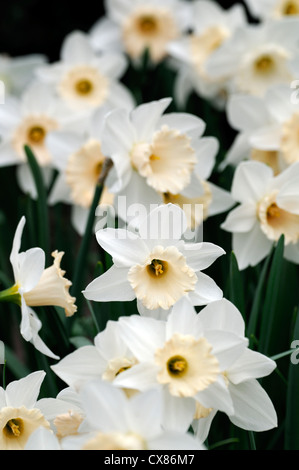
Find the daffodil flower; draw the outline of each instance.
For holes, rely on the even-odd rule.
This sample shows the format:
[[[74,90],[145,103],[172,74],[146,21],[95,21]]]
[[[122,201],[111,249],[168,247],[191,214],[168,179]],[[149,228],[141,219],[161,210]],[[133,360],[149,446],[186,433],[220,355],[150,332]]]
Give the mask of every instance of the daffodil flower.
[[[22,317],[20,328],[21,334],[26,341],[32,342],[36,349],[53,358],[58,358],[44,343],[38,333],[42,326],[40,321],[34,311],[31,307],[40,306],[59,306],[64,308],[66,316],[72,316],[76,311],[75,298],[71,297],[69,293],[70,281],[64,277],[65,272],[60,268],[60,264],[63,253],[56,251],[52,253],[54,260],[53,265],[45,269],[45,253],[41,248],[37,247],[29,249],[24,252],[20,252],[22,233],[26,220],[23,215],[17,227],[14,238],[10,257],[10,261],[13,269],[14,281],[14,285],[10,288],[2,292],[0,298],[3,301],[11,301],[18,304],[21,308]]]
[[[236,255],[239,267],[242,271],[249,266],[255,266],[269,254],[274,244],[278,242],[279,238],[284,234],[285,240],[284,257],[294,263],[299,263],[299,193],[298,189],[299,163],[295,163],[276,176],[273,175],[273,170],[265,163],[249,161],[240,163],[236,170],[232,186],[232,195],[240,204],[230,212],[221,227],[233,234],[232,239],[233,249]]]
[[[222,291],[211,278],[201,272],[213,263],[217,258],[225,253],[221,247],[208,242],[196,243],[185,242],[180,238],[187,229],[187,222],[184,212],[177,205],[167,204],[158,207],[151,211],[149,215],[140,221],[138,233],[123,229],[102,229],[96,232],[97,241],[113,258],[114,264],[110,269],[90,283],[83,292],[84,296],[88,299],[98,301],[129,301],[136,298],[139,312],[148,315],[167,315],[171,307],[183,296],[187,296],[194,305],[203,305],[222,298]]]

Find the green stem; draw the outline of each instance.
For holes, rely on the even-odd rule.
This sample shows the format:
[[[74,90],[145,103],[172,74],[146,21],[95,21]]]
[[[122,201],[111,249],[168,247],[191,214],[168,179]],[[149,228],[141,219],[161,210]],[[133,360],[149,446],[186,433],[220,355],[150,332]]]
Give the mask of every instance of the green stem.
[[[84,285],[86,262],[87,255],[92,235],[93,228],[95,217],[95,213],[101,197],[104,185],[105,180],[112,166],[112,162],[108,157],[104,163],[101,175],[96,186],[92,203],[90,209],[86,227],[79,251],[75,268],[72,285],[72,295],[76,298],[78,303],[80,293],[83,285]]]
[[[46,188],[44,183],[42,174],[38,163],[34,154],[29,146],[25,145],[24,148],[27,158],[34,180],[37,192],[37,203],[38,221],[38,225],[39,245],[45,252],[47,260],[50,254],[49,227],[48,217],[47,194]]]
[[[20,308],[21,304],[21,297],[18,291],[19,287],[17,284],[16,284],[11,287],[2,291],[0,291],[0,302],[11,302],[17,304]]]

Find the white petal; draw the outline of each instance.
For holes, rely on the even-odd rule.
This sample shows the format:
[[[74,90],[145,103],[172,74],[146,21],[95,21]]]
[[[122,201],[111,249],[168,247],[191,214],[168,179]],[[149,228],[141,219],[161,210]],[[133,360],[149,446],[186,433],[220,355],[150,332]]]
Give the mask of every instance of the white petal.
[[[195,431],[195,434],[197,438],[201,442],[205,442],[208,436],[212,422],[214,418],[217,413],[217,410],[212,410],[206,418],[201,418],[195,421],[192,425]]]
[[[223,297],[223,293],[221,289],[220,289],[212,278],[201,272],[197,272],[198,281],[195,287],[195,291],[187,294],[192,303],[197,306],[206,305],[211,302],[219,300]]]
[[[88,37],[86,34],[80,31],[73,31],[66,37],[63,43],[61,51],[61,60],[70,64],[85,64],[94,58],[94,53],[92,48],[89,42]]]
[[[195,408],[196,404],[194,399],[189,397],[185,398],[172,396],[164,386],[163,390],[164,394],[164,402],[163,425],[163,429],[170,431],[187,432],[192,422],[195,412]]]
[[[187,221],[185,213],[179,206],[172,204],[164,204],[153,209],[145,220],[141,221],[139,228],[139,233],[141,238],[153,240],[179,240],[187,228]]]
[[[163,346],[165,339],[165,322],[146,317],[142,317],[138,315],[134,315],[129,317],[121,317],[119,321],[121,336],[123,340],[131,351],[134,357],[143,362],[152,361],[153,355],[156,349]]]
[[[128,432],[127,405],[127,401],[124,392],[110,384],[102,381],[92,381],[85,384],[85,385],[80,392],[83,407],[88,421],[95,430],[101,430],[105,432],[113,431]]]
[[[205,137],[200,139],[197,144],[195,148],[197,156],[197,163],[195,168],[195,172],[201,180],[207,180],[211,175],[216,162],[216,158],[219,148],[219,143],[217,139],[213,137]]]
[[[244,95],[233,95],[228,99],[227,110],[227,115],[229,123],[234,129],[241,131],[255,130],[269,123],[270,119],[264,100],[259,97]]]
[[[213,302],[205,307],[200,311],[199,316],[205,330],[218,330],[229,331],[239,336],[244,336],[245,332],[245,324],[242,315],[232,302],[224,298],[223,299]]]
[[[277,415],[271,400],[268,395],[258,382],[253,380],[236,385],[230,384],[229,388],[234,404],[234,414],[230,416],[231,422],[242,429],[250,430],[260,432],[269,430],[277,426]]]
[[[43,427],[40,427],[34,431],[29,437],[23,450],[61,450],[58,438],[56,436],[52,431]]]
[[[130,413],[130,417],[131,425],[135,432],[147,439],[153,438],[161,433],[161,419],[163,407],[163,400],[162,391],[159,387],[151,390],[149,390],[143,393],[139,393],[133,396],[129,401],[128,405]]]
[[[221,256],[225,254],[225,251],[220,247],[212,243],[206,242],[192,244],[194,243],[186,243],[181,251],[186,259],[187,265],[195,271],[200,271],[205,269],[209,267],[217,259]]]
[[[235,384],[251,379],[255,379],[267,376],[273,372],[276,367],[276,363],[265,355],[249,349],[245,349],[243,353],[229,369],[228,373],[228,377],[231,382]]]
[[[228,414],[232,414],[234,409],[232,400],[228,389],[220,377],[219,380],[213,383],[208,387],[204,390],[198,393],[196,397],[200,403],[202,405],[206,408],[214,408],[215,410],[222,411]]]
[[[147,141],[152,139],[152,134],[157,128],[158,121],[165,110],[170,104],[172,100],[171,98],[165,98],[160,100],[142,104],[137,107],[132,111],[131,116],[132,123],[136,130],[136,134],[139,141]]]
[[[135,264],[143,263],[149,254],[149,250],[144,240],[143,240],[137,235],[125,229],[113,229],[107,228],[96,232],[96,238],[101,247],[113,257],[113,262],[120,267],[130,267]]]
[[[248,345],[248,339],[243,336],[238,336],[233,333],[225,331],[213,330],[208,330],[204,333],[207,340],[213,347],[212,353],[216,356],[219,362],[219,366],[222,371],[226,371],[237,359],[243,353],[245,349]]]
[[[13,269],[14,275],[16,281],[19,275],[19,269],[18,256],[21,246],[21,240],[23,231],[26,221],[26,220],[25,216],[22,216],[20,220],[16,229],[13,241],[12,249],[10,255],[10,261],[12,265]]]
[[[84,234],[86,229],[89,213],[89,208],[84,207],[77,205],[73,205],[71,209],[71,219],[72,225],[77,232],[82,238]]]
[[[257,201],[264,195],[267,186],[273,177],[273,170],[263,163],[250,161],[251,162],[241,162],[236,169],[232,186],[232,195],[236,201],[247,203],[251,201],[255,203]]]
[[[41,386],[46,374],[44,371],[37,371],[30,374],[25,377],[13,382],[9,383],[6,388],[6,396],[7,406],[17,407],[21,406],[25,406],[28,408],[34,408],[40,391]]]
[[[34,288],[38,282],[44,270],[45,266],[45,253],[41,248],[37,247],[36,248],[32,248],[23,253],[19,255],[19,270],[18,281],[23,291],[24,292],[28,292]]]
[[[108,113],[104,124],[102,142],[102,150],[105,155],[112,157],[114,153],[121,155],[127,155],[131,150],[136,137],[136,132],[131,122],[129,112],[124,109],[117,109]]]
[[[128,110],[132,110],[135,105],[135,100],[130,90],[125,85],[120,82],[111,82],[109,89],[109,95],[107,98],[107,104],[115,108],[124,108]]]
[[[235,205],[235,201],[230,193],[222,188],[217,186],[210,182],[208,182],[210,189],[212,193],[212,201],[208,209],[208,215],[211,216],[220,214],[229,210]]]
[[[276,151],[280,149],[281,141],[281,133],[282,129],[280,124],[275,124],[267,127],[260,128],[253,133],[250,138],[250,143],[253,148],[268,151]]]
[[[50,152],[53,158],[52,163],[54,167],[60,171],[64,171],[67,164],[68,158],[84,144],[85,138],[73,132],[59,131],[55,131],[48,133],[46,140],[46,145]]]
[[[86,298],[90,300],[106,302],[107,301],[129,301],[135,299],[135,293],[127,280],[128,268],[120,268],[113,266],[102,275],[92,281],[86,288],[83,292],[83,294]]]
[[[298,180],[294,180],[288,182],[280,191],[277,197],[277,202],[278,206],[285,210],[293,213],[299,215],[299,195]]]
[[[159,122],[159,127],[166,124],[169,128],[179,130],[182,134],[186,134],[192,138],[198,138],[202,136],[204,132],[206,125],[204,121],[200,118],[194,115],[188,113],[178,112],[174,112],[172,113],[168,113],[162,116]]]
[[[144,362],[143,363],[135,365],[129,369],[123,372],[116,377],[113,382],[116,386],[125,388],[134,389],[141,391],[146,391],[154,388],[157,384],[157,375],[159,371],[159,368],[150,363]]]
[[[273,242],[268,239],[261,230],[258,222],[249,233],[237,233],[233,234],[233,241],[232,239],[233,250],[236,256],[239,270],[243,270],[249,266],[255,266],[267,256],[271,250]]]
[[[20,157],[16,152],[12,146],[11,142],[9,141],[2,140],[1,144],[0,145],[0,167],[3,167],[12,165],[16,165],[22,163],[22,161]]]
[[[80,348],[64,357],[61,361],[50,367],[60,379],[73,388],[78,389],[82,386],[82,384],[93,379],[100,378],[107,364],[106,360],[103,359],[95,346],[84,346]]]
[[[227,216],[225,221],[221,224],[221,228],[227,231],[232,232],[240,233],[249,232],[257,221],[256,210],[256,205],[251,202],[247,202],[249,203],[244,203],[240,205],[236,208],[229,212]]]

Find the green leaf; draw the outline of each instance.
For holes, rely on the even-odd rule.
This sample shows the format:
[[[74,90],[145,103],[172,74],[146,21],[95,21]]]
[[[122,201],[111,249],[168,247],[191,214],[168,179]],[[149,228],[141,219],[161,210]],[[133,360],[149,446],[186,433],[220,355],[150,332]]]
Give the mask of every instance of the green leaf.
[[[93,344],[89,339],[83,336],[78,336],[76,337],[71,337],[70,339],[70,343],[74,345],[77,349],[84,346],[91,345]]]
[[[46,259],[49,260],[50,252],[50,243],[49,236],[50,234],[48,216],[47,193],[41,170],[34,154],[29,146],[25,145],[24,148],[29,166],[34,180],[37,192],[37,202],[38,224],[37,230],[38,234],[38,242],[39,246],[44,250],[46,255]]]
[[[259,338],[259,351],[268,356],[270,342],[275,315],[277,300],[279,296],[282,266],[283,262],[284,244],[284,235],[282,235],[279,240],[275,249],[268,280],[264,303],[262,310],[261,321],[261,330]]]
[[[229,300],[237,307],[244,317],[245,315],[245,311],[244,288],[244,283],[242,273],[240,272],[235,254],[232,251],[230,261],[230,267],[229,290]]]

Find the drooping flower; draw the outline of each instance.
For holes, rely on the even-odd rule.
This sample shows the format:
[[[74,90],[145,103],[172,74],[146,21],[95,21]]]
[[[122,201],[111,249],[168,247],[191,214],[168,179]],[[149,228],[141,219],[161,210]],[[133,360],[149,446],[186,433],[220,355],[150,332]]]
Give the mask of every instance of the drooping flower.
[[[241,271],[249,266],[254,266],[264,259],[271,250],[273,246],[283,234],[285,238],[285,247],[284,254],[285,258],[295,263],[299,263],[299,193],[298,188],[299,162],[292,165],[275,177],[271,168],[262,162],[240,162],[236,170],[232,186],[232,195],[240,204],[230,212],[221,227],[233,234],[232,243]]]
[[[69,294],[70,281],[64,277],[65,272],[60,268],[60,264],[63,252],[54,251],[52,254],[54,261],[52,266],[45,268],[45,252],[39,247],[32,248],[24,252],[20,252],[22,232],[26,221],[24,215],[20,221],[16,230],[10,257],[10,261],[12,265],[14,277],[14,285],[9,289],[2,292],[2,300],[12,301],[18,304],[21,308],[22,317],[20,328],[21,334],[26,341],[32,342],[35,347],[44,354],[57,359],[59,357],[52,353],[42,340],[38,333],[42,326],[41,322],[34,311],[31,307],[42,306],[57,306],[62,307],[65,311],[66,316],[72,316],[76,311],[75,298]]]
[[[114,264],[110,269],[90,283],[83,292],[84,296],[88,299],[98,301],[123,301],[137,299],[138,308],[140,313],[165,316],[173,305],[186,294],[194,305],[204,305],[222,297],[222,291],[211,278],[201,272],[209,266],[220,256],[224,254],[224,250],[218,246],[208,242],[197,243],[185,242],[180,238],[187,229],[187,223],[185,214],[178,206],[171,204],[155,207],[144,220],[140,220],[138,233],[123,229],[102,229],[96,232],[97,240],[104,250],[111,254]]]
[[[257,96],[263,96],[270,86],[278,84],[288,84],[296,78],[296,70],[298,55],[297,42],[298,44],[298,24],[296,19],[286,21],[270,21],[260,24],[250,24],[245,27],[238,28],[230,39],[217,49],[213,55],[208,58],[206,67],[210,75],[215,78],[223,76],[230,76],[232,79],[232,92],[236,92],[245,93]]]
[[[199,95],[212,101],[218,109],[224,106],[230,93],[230,83],[231,77],[225,75],[215,79],[209,75],[206,69],[206,61],[215,51],[229,39],[237,28],[247,24],[245,10],[241,4],[237,4],[228,9],[224,9],[214,1],[199,0],[192,2],[192,11],[190,28],[191,33],[185,34],[176,41],[171,42],[167,47],[170,57],[176,61],[174,65],[177,70],[177,74],[174,91],[177,103],[183,108],[191,92],[194,91]]]
[[[127,62],[123,54],[110,52],[98,54],[94,51],[89,39],[88,35],[80,31],[73,31],[65,37],[61,49],[61,56],[60,61],[40,67],[36,72],[40,80],[50,85],[63,102],[69,106],[71,110],[81,110],[88,114],[97,108],[107,104],[128,107],[132,107],[134,102],[132,95],[128,89],[119,81],[124,73],[127,66]]]

